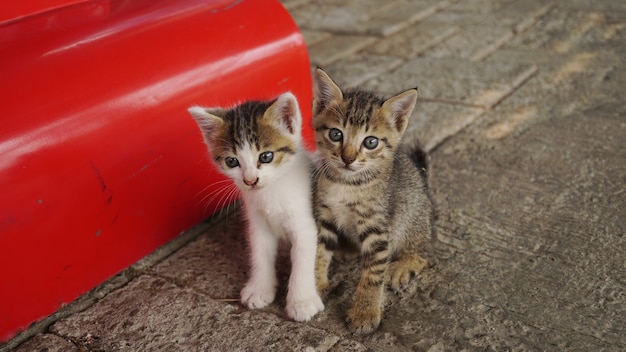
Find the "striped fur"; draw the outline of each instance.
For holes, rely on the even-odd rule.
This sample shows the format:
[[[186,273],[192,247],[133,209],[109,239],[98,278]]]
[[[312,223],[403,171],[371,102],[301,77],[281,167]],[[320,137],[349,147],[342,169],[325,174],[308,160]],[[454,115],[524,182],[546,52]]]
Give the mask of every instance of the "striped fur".
[[[432,205],[427,194],[425,181],[412,159],[420,160],[426,156],[419,148],[399,148],[401,139],[416,101],[417,91],[412,89],[385,100],[370,92],[360,90],[342,91],[323,70],[317,69],[315,76],[314,124],[317,146],[317,165],[314,180],[314,212],[318,227],[318,245],[316,265],[317,290],[323,292],[328,284],[328,269],[334,252],[341,248],[341,242],[348,243],[360,253],[362,272],[353,304],[347,315],[347,327],[355,333],[370,333],[380,324],[385,281],[397,292],[408,283],[410,278],[426,266],[426,261],[418,255],[419,245],[431,237]],[[373,136],[377,142],[373,148],[366,147]]]

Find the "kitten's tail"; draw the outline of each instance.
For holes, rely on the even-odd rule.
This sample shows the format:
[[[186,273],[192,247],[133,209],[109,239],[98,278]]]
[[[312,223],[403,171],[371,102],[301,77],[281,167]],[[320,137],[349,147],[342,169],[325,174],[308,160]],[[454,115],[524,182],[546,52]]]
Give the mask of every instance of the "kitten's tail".
[[[431,187],[429,182],[430,174],[430,156],[417,140],[416,140],[402,144],[403,150],[417,168],[422,179],[425,193],[432,206],[431,209],[430,220],[431,238],[436,239],[437,237],[436,233],[435,222],[439,217],[438,209],[430,191]]]
[[[418,141],[416,140],[403,144],[403,148],[405,153],[411,160],[417,168],[425,184],[428,188],[428,182],[430,170],[430,155],[426,152]]]

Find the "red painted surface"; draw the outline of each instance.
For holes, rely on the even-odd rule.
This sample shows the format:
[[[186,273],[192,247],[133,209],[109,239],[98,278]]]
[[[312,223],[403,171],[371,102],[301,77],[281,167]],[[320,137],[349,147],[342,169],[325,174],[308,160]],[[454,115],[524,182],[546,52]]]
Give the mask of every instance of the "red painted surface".
[[[270,99],[290,89],[299,98],[305,120],[305,138],[312,146],[312,132],[309,128],[311,89],[308,58],[302,37],[288,14],[276,0],[218,1],[194,0],[173,0],[85,1],[0,24],[0,296],[0,341],[7,340],[32,322],[46,316],[86,292],[216,211],[219,197],[209,204],[206,196],[220,190],[214,183],[223,179],[210,165],[199,131],[186,110],[191,105],[223,106],[250,99]],[[0,14],[11,9],[13,1],[0,3]]]
[[[18,21],[33,15],[69,6],[75,4],[90,1],[88,0],[31,0],[27,1],[5,1],[0,6],[0,25],[4,22],[11,22]]]

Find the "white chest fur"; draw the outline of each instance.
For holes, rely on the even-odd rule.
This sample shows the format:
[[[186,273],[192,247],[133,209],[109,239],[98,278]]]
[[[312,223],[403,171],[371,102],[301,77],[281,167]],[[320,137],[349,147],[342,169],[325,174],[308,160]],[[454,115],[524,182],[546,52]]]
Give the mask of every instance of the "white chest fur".
[[[249,190],[242,193],[250,221],[264,221],[276,236],[283,238],[298,228],[309,227],[312,221],[311,189],[308,164],[304,161],[295,165],[280,178],[260,189]]]

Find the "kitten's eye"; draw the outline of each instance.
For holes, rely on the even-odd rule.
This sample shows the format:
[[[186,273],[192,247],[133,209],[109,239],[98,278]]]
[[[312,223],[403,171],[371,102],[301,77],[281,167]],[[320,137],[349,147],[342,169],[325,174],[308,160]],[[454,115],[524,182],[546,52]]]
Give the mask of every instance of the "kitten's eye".
[[[239,166],[239,163],[237,159],[233,157],[227,157],[225,160],[226,165],[230,168],[234,168]]]
[[[368,137],[367,136],[363,142],[364,147],[371,150],[376,148],[378,146],[378,142],[379,142],[378,138],[371,136]]]
[[[338,142],[342,140],[343,139],[343,135],[341,131],[335,128],[333,128],[329,130],[329,137],[331,141]]]
[[[259,159],[260,162],[263,163],[269,163],[273,160],[274,154],[273,152],[267,151],[269,152],[264,152],[260,154]]]

